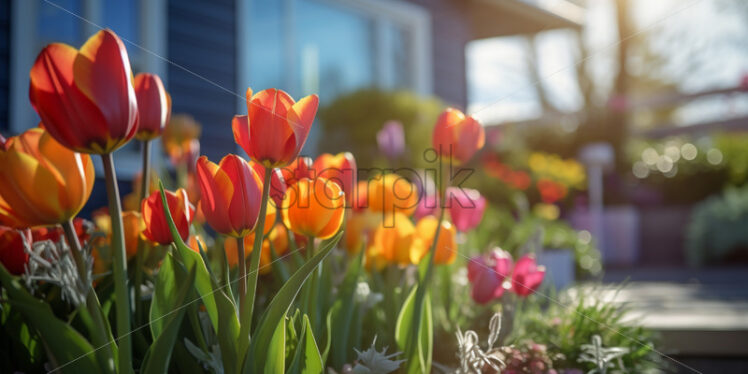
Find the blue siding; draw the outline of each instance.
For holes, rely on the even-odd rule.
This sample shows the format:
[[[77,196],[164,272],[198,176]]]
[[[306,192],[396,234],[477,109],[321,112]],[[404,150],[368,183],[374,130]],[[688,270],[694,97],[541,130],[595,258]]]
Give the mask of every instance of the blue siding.
[[[10,52],[10,1],[0,1],[0,131],[7,132],[9,128],[9,104],[10,76],[9,72]]]
[[[234,150],[231,120],[236,111],[237,98],[232,92],[241,92],[236,87],[236,45],[235,0],[169,0],[168,5],[168,58],[182,67],[168,64],[168,89],[172,97],[173,105],[173,113],[189,113],[203,126],[201,141],[201,153],[206,155],[214,161],[218,161],[223,155]]]

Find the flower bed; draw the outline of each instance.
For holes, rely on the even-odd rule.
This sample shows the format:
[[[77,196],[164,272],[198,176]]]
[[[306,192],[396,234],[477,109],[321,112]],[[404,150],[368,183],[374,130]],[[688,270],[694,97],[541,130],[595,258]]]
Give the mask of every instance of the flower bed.
[[[315,94],[296,100],[281,90],[246,91],[248,114],[235,116],[231,124],[235,140],[250,159],[230,153],[217,163],[199,154],[199,125],[187,116],[171,116],[171,99],[157,75],[132,74],[124,45],[113,32],[103,29],[79,49],[56,43],[43,49],[31,71],[30,99],[43,124],[14,137],[0,139],[0,263],[3,349],[2,371],[116,372],[315,373],[461,372],[547,373],[635,368],[638,373],[653,357],[647,331],[621,325],[622,310],[603,304],[587,305],[582,298],[557,298],[543,282],[547,274],[534,258],[534,234],[513,237],[508,253],[497,246],[491,212],[484,218],[489,201],[477,190],[449,184],[484,145],[484,130],[477,120],[449,107],[441,113],[432,131],[433,148],[425,152],[435,167],[424,172],[406,169],[376,171],[358,168],[352,153],[324,154],[314,160],[300,156],[317,111],[318,99]],[[543,204],[527,219],[504,219],[502,230],[549,227],[559,216],[549,205],[568,195],[568,189],[554,177],[577,189],[583,179],[575,162],[537,154],[530,161]],[[143,145],[143,170],[132,194],[120,199],[112,154],[134,138]],[[109,206],[93,215],[95,224],[76,217],[89,198],[94,182],[93,157],[101,156],[104,165]],[[375,139],[391,160],[403,152],[402,125],[391,121]],[[163,145],[177,177],[150,169],[150,142],[163,134]],[[593,261],[588,238],[582,244],[572,230],[571,249]],[[567,170],[559,175],[553,163],[564,164]]]

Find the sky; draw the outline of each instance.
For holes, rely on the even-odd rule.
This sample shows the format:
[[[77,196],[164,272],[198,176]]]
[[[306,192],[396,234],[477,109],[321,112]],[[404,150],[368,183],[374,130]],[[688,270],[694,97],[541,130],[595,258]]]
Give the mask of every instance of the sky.
[[[672,82],[683,92],[695,92],[711,88],[736,86],[748,71],[748,28],[746,24],[748,7],[729,8],[726,4],[733,0],[633,0],[632,15],[636,32],[648,35],[651,47],[665,56],[667,62],[657,74],[666,80]],[[468,111],[486,123],[507,122],[537,118],[541,113],[537,98],[537,85],[542,85],[553,105],[561,110],[571,112],[581,109],[582,101],[577,84],[576,67],[580,60],[578,49],[569,30],[555,30],[539,34],[537,52],[541,79],[534,80],[528,76],[526,39],[522,37],[504,37],[472,41],[465,50],[468,67]],[[605,100],[616,68],[615,56],[618,37],[615,22],[615,11],[612,0],[588,0],[583,38],[589,51],[588,68],[599,90],[599,100]],[[748,111],[748,99],[727,99],[721,98],[696,101],[676,113],[676,122],[692,123],[728,112]],[[635,71],[648,68],[633,61],[631,68]]]

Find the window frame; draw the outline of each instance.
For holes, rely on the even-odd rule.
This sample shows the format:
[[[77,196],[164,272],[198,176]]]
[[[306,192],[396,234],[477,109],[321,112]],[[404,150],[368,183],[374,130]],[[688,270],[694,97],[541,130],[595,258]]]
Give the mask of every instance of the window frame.
[[[40,51],[36,49],[38,39],[36,26],[41,6],[54,6],[43,4],[43,0],[11,0],[11,35],[9,129],[11,133],[20,133],[36,125],[37,115],[30,106],[28,97],[29,81],[29,69]],[[139,5],[138,18],[138,46],[142,48],[142,52],[138,58],[138,63],[145,71],[158,74],[164,82],[168,82],[167,71],[167,0],[137,0]],[[98,0],[81,0],[83,12],[78,20],[81,24],[84,37],[93,34],[99,30],[99,26],[106,27],[101,21],[103,17],[101,10],[102,3]],[[119,179],[130,180],[139,172],[142,166],[139,147],[134,147],[138,150],[119,151],[114,157]],[[97,175],[103,176],[103,165],[98,157],[93,157]],[[77,17],[71,13],[70,17]]]
[[[431,16],[427,10],[419,5],[393,0],[315,0],[333,6],[345,8],[371,16],[375,23],[375,50],[379,51],[387,49],[387,41],[383,34],[386,33],[387,21],[393,22],[404,29],[410,37],[408,41],[410,47],[409,54],[413,57],[409,64],[409,73],[412,78],[410,89],[422,95],[429,95],[433,93]],[[245,19],[251,8],[251,2],[260,0],[237,0],[237,9],[236,14],[237,66],[245,67],[237,70],[237,87],[243,92],[243,88],[251,86],[252,78],[249,71],[251,47],[250,42],[251,25]],[[376,85],[385,89],[393,88],[391,65],[386,59],[391,56],[378,52],[375,67]],[[279,0],[283,2],[284,14],[284,22],[292,24],[293,12],[295,0]],[[246,113],[246,101],[242,96],[236,99],[237,113]],[[284,41],[287,53],[293,53],[293,38],[288,38]],[[295,71],[297,67],[294,61],[291,70]]]

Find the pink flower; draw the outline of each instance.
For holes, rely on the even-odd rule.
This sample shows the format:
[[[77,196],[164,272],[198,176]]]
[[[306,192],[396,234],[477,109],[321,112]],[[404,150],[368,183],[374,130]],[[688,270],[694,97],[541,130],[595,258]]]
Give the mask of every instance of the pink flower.
[[[533,256],[525,255],[514,265],[510,254],[500,249],[495,249],[486,255],[474,257],[467,264],[467,277],[472,286],[471,295],[474,301],[480,304],[485,304],[502,296],[507,289],[522,297],[527,296],[535,292],[544,279],[545,270],[542,266],[538,266]],[[505,280],[511,276],[511,287],[504,287]]]
[[[465,232],[477,227],[483,216],[486,206],[486,199],[477,190],[465,188],[451,187],[447,189],[448,205],[450,215],[455,226],[460,232]]]
[[[500,249],[495,249],[487,256],[481,256],[472,258],[469,262],[467,267],[468,273],[468,279],[473,285],[471,296],[478,304],[485,304],[494,299],[500,298],[504,294],[505,290],[503,286],[504,281],[508,276],[511,270],[512,264],[511,256],[506,252]]]
[[[438,195],[431,194],[433,195],[423,195],[420,199],[414,213],[414,217],[418,220],[424,217],[431,215],[436,216],[439,204],[439,200]]]
[[[511,279],[512,289],[513,292],[520,296],[527,296],[535,292],[543,281],[545,273],[545,268],[542,266],[538,266],[534,257],[530,255],[523,255],[517,262],[514,268]]]

